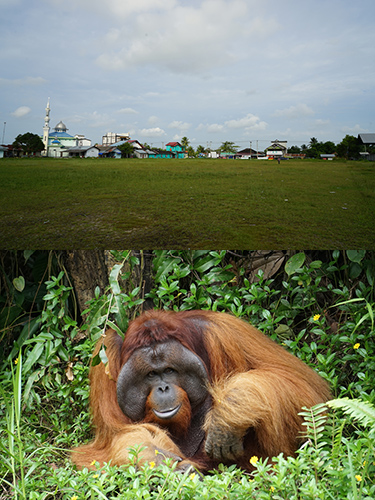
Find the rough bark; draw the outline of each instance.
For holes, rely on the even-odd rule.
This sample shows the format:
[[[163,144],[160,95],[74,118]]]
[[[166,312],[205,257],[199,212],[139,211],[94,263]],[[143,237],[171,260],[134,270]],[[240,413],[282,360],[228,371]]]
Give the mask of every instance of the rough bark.
[[[95,297],[95,289],[98,285],[102,293],[108,285],[108,268],[106,262],[105,251],[101,250],[72,250],[64,252],[64,264],[71,278],[78,306],[80,316],[82,317],[82,313],[87,307],[87,302]]]

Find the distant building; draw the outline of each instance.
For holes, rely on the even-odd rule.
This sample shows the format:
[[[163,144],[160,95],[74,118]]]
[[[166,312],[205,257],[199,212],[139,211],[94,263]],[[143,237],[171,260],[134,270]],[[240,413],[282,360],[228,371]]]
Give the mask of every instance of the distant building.
[[[337,156],[334,154],[320,154],[320,158],[324,160],[332,160]]]
[[[259,153],[253,149],[251,148],[246,148],[242,150],[237,152],[237,157],[244,159],[257,158],[259,155]]]
[[[48,99],[46,110],[46,115],[44,121],[43,134],[42,139],[45,147],[43,153],[44,156],[55,157],[69,157],[69,150],[74,147],[87,147],[91,146],[91,140],[80,134],[73,136],[67,133],[67,127],[61,120],[51,132],[49,124],[50,120],[50,100]]]
[[[7,147],[0,145],[0,158],[3,158],[5,153],[8,149]]]
[[[182,146],[179,142],[170,142],[166,144],[166,150],[175,153],[175,158],[185,158],[187,154],[186,153]]]
[[[275,158],[285,156],[287,153],[287,141],[282,141],[276,140],[272,142],[272,144],[267,148],[266,148],[265,152],[268,158]]]
[[[69,148],[68,153],[69,157],[78,157],[85,158],[92,157],[90,158],[96,157],[96,159],[99,155],[99,148],[96,146],[80,146],[76,147],[73,147]]]
[[[367,147],[370,147],[375,146],[375,133],[368,133],[364,134],[359,134],[358,137],[359,142],[364,145],[365,152],[360,152],[361,157],[362,157],[370,161],[375,161],[375,154],[372,154],[367,151]]]
[[[125,141],[130,140],[130,135],[128,134],[123,133],[121,134],[109,132],[103,136],[102,137],[102,145],[105,146],[109,146],[117,143],[121,141]]]

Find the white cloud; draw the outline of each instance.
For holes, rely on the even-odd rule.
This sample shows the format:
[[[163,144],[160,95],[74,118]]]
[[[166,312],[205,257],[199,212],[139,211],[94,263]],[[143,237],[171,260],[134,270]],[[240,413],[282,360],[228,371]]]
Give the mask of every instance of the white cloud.
[[[237,129],[244,129],[248,131],[253,130],[265,130],[267,127],[267,123],[263,121],[260,121],[259,117],[252,114],[249,114],[244,117],[236,120],[230,120],[224,123],[228,128]]]
[[[165,131],[159,127],[154,127],[156,128],[150,128],[146,129],[146,128],[139,130],[139,134],[143,137],[158,138],[163,136],[166,135]]]
[[[367,129],[362,128],[359,124],[357,124],[351,127],[346,126],[341,128],[341,131],[346,134],[351,135],[356,135],[360,133],[365,133],[370,131]]]
[[[315,121],[315,125],[318,126],[325,126],[330,125],[330,120],[326,119],[327,120],[321,119],[316,119]]]
[[[149,11],[162,11],[169,10],[176,6],[178,0],[106,0],[105,9],[103,9],[103,2],[100,0],[81,0],[80,3],[86,5],[90,10],[94,9],[102,15],[110,15],[116,18],[126,19],[135,13],[143,13]],[[54,0],[56,4],[60,5],[59,0]],[[73,5],[77,2],[71,1]]]
[[[253,131],[261,131],[265,130],[268,126],[267,122],[261,121],[259,117],[252,114],[249,114],[244,117],[237,119],[228,120],[222,124],[218,123],[208,124],[200,124],[197,128],[198,131],[205,131],[209,133],[221,133],[227,131],[228,129],[237,130],[241,130],[246,133]]]
[[[27,106],[19,106],[14,112],[10,113],[17,118],[20,118],[25,116],[30,113],[31,110],[32,109]]]
[[[79,124],[84,123],[85,127],[96,128],[100,127],[104,131],[109,131],[109,128],[116,123],[112,115],[106,112],[102,113],[95,111],[92,112],[83,114],[84,115],[75,115],[66,119],[67,123],[77,123]]]
[[[135,110],[131,108],[123,108],[116,111],[120,114],[138,114],[138,111]]]
[[[191,123],[184,122],[180,121],[173,121],[167,126],[172,129],[176,129],[183,133],[187,132],[191,126]]]
[[[212,125],[207,125],[206,128],[207,132],[212,133],[218,133],[224,131],[224,126],[220,124],[210,124]]]
[[[173,8],[161,10],[149,10],[136,17],[130,29],[128,25],[122,29],[122,35],[112,31],[107,37],[116,37],[116,44],[107,46],[107,50],[97,58],[97,63],[107,69],[120,69],[148,65],[154,65],[179,73],[191,73],[204,71],[210,68],[230,63],[238,58],[233,49],[233,44],[241,35],[246,37],[251,28],[252,21],[246,25],[242,22],[248,7],[246,0],[203,0],[196,6],[185,3],[173,3]]]
[[[293,106],[293,105],[288,108],[280,110],[276,110],[273,116],[278,117],[280,117],[290,119],[298,119],[302,117],[314,115],[314,110],[305,104],[301,103],[296,105]]]
[[[159,122],[159,118],[157,116],[153,115],[149,117],[148,120],[149,125],[155,125]]]

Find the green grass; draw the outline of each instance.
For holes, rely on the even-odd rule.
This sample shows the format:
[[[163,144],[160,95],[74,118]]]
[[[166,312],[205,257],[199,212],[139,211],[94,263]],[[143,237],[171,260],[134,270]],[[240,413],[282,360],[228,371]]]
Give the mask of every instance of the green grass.
[[[334,248],[374,248],[375,178],[375,164],[362,162],[293,160],[279,164],[275,161],[206,160],[62,159],[0,159],[0,244],[1,248],[145,248],[214,248],[309,248],[313,249]]]

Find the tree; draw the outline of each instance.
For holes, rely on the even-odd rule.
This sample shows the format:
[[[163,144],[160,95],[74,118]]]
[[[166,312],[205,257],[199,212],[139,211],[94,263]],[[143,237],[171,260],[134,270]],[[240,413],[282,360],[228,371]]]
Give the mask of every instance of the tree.
[[[324,143],[323,146],[324,151],[322,152],[325,154],[332,154],[336,152],[336,146],[332,141],[328,141]]]
[[[117,147],[121,151],[122,157],[123,157],[127,158],[133,155],[134,151],[134,147],[128,142],[126,142]]]
[[[319,158],[321,154],[329,154],[335,152],[335,147],[334,143],[330,142],[322,143],[324,142],[319,141],[314,137],[310,139],[310,141],[309,145],[307,148],[304,152],[308,158]],[[304,147],[303,145],[301,149]]]
[[[224,142],[223,142],[219,149],[220,149],[221,152],[232,153],[236,153],[238,147],[234,142],[226,141]]]
[[[189,157],[195,157],[196,155],[196,154],[193,147],[192,146],[188,146],[187,150],[188,156]]]
[[[44,144],[40,137],[36,134],[28,132],[28,133],[18,135],[13,143],[13,147],[18,150],[20,150],[25,154],[29,155],[39,153],[44,150]]]
[[[338,154],[338,156],[346,158],[358,158],[360,150],[361,150],[361,146],[357,137],[349,135],[346,135],[342,141],[338,144],[336,149]]]
[[[196,153],[197,155],[204,154],[206,151],[206,149],[201,145],[200,144],[197,148]]]
[[[185,135],[181,140],[181,146],[184,148],[185,152],[188,148],[189,144],[189,140]]]
[[[294,145],[289,148],[288,149],[288,153],[293,154],[299,154],[301,151],[300,147],[296,146],[295,147]]]

